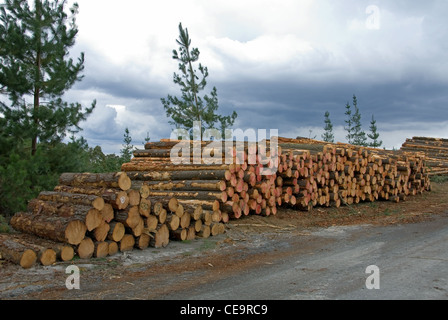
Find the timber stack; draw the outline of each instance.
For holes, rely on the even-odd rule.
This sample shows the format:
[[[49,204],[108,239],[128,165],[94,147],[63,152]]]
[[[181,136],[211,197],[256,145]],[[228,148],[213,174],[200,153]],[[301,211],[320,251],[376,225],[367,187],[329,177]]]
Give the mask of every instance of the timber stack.
[[[439,138],[423,137],[414,137],[411,139],[407,139],[405,143],[402,144],[401,150],[404,152],[409,152],[414,153],[418,152],[422,153],[426,155],[426,162],[428,167],[429,175],[448,175],[448,139]]]
[[[421,152],[391,151],[306,139],[293,139],[278,137],[276,145],[273,140],[265,140],[260,143],[177,141],[164,140],[147,143],[144,150],[136,150],[131,161],[122,165],[121,172],[96,174],[88,173],[63,173],[55,190],[42,192],[37,198],[30,201],[26,212],[19,212],[11,220],[11,225],[19,234],[0,236],[0,255],[29,269],[37,261],[48,266],[56,261],[70,261],[75,254],[81,258],[102,257],[120,252],[150,247],[165,248],[170,241],[202,238],[225,233],[225,223],[251,214],[265,216],[276,215],[281,207],[310,212],[315,206],[336,207],[367,201],[387,200],[397,202],[431,189],[427,165],[427,155]]]
[[[132,188],[132,181],[125,172],[99,174],[85,173],[65,173],[60,176],[58,186],[52,191],[44,191],[28,203],[27,211],[16,213],[9,222],[17,233],[0,235],[0,256],[25,268],[30,268],[37,262],[45,266],[51,265],[58,261],[70,261],[76,255],[83,259],[109,256],[119,252],[131,251],[137,248],[142,250],[149,247],[162,248],[167,246],[171,240],[185,240],[200,237],[204,238],[223,233],[226,229],[210,212],[203,210],[201,205],[182,205],[174,198],[152,198],[145,187],[138,190]]]

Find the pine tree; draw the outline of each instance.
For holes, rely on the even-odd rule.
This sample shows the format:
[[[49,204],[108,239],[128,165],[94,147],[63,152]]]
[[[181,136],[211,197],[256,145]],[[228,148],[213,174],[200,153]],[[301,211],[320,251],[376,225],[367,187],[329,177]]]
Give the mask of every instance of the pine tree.
[[[79,123],[84,120],[95,108],[95,100],[90,108],[85,109],[78,103],[68,103],[62,100],[62,96],[77,82],[82,80],[81,72],[84,68],[84,56],[82,52],[76,63],[69,56],[69,49],[74,46],[77,33],[76,18],[78,7],[76,3],[69,9],[70,15],[65,11],[66,1],[34,0],[34,7],[30,6],[27,0],[5,0],[4,4],[0,9],[0,89],[9,97],[10,105],[0,104],[0,111],[5,117],[5,131],[7,135],[19,140],[29,139],[31,143],[31,153],[34,157],[39,142],[55,143],[62,141],[68,131],[73,132],[80,131]]]
[[[327,111],[325,114],[325,126],[324,130],[325,130],[324,134],[322,134],[322,137],[323,141],[333,143],[334,141],[333,126],[330,117],[330,113]]]
[[[173,79],[174,83],[180,86],[182,94],[181,98],[174,97],[170,95],[165,99],[161,99],[163,105],[166,112],[167,117],[171,118],[170,124],[183,129],[192,130],[195,121],[200,122],[201,126],[200,130],[201,136],[205,129],[213,128],[217,130],[216,124],[227,127],[232,126],[238,114],[234,111],[231,116],[222,116],[217,114],[218,106],[218,98],[216,86],[212,88],[210,95],[205,95],[202,99],[199,95],[200,91],[204,90],[207,84],[206,80],[209,75],[208,68],[199,63],[197,71],[193,65],[199,60],[200,51],[196,48],[191,48],[191,40],[188,33],[188,29],[183,29],[181,22],[179,25],[179,39],[176,41],[179,46],[179,52],[173,49],[173,59],[179,62],[180,75],[175,73]]]
[[[347,101],[345,108],[346,109],[345,114],[347,118],[346,118],[345,122],[347,126],[344,127],[344,130],[347,131],[347,135],[346,138],[348,143],[351,144],[352,144],[353,138],[353,120],[351,106]]]
[[[367,138],[365,133],[362,129],[361,116],[360,110],[359,110],[356,96],[354,94],[353,99],[353,105],[355,109],[355,112],[352,117],[353,133],[353,137],[352,142],[354,145],[363,146],[367,146]]]
[[[372,115],[372,118],[370,124],[370,134],[367,135],[369,139],[373,140],[368,145],[374,148],[378,148],[382,146],[383,142],[384,141],[378,140],[380,135],[377,130],[376,121],[374,118],[374,115]]]
[[[132,144],[132,138],[130,135],[129,129],[127,127],[125,130],[124,138],[123,142],[124,142],[123,147],[124,148],[120,150],[122,161],[125,162],[125,163],[130,161],[132,157],[134,147]]]

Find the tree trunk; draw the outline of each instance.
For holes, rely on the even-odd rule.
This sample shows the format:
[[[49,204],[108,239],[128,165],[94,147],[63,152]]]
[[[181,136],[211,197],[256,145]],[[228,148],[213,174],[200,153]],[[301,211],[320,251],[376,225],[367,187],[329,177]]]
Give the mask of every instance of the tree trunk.
[[[168,227],[164,224],[160,224],[162,225],[159,225],[156,232],[151,234],[150,246],[156,248],[162,248],[167,246],[169,242],[169,238],[170,234]]]
[[[121,241],[125,234],[125,227],[122,223],[115,221],[113,221],[109,224],[110,228],[107,237],[107,239],[117,242]]]
[[[110,204],[116,209],[120,210],[124,209],[128,206],[129,202],[129,198],[127,192],[119,189],[103,188],[98,188],[86,186],[71,186],[59,185],[55,187],[54,191],[59,192],[63,192],[79,194],[94,195],[102,197],[105,202]]]
[[[99,188],[118,188],[124,191],[130,190],[132,183],[131,181],[125,172],[117,172],[115,173],[100,173],[96,174],[90,173],[65,173],[60,176],[59,180],[59,184],[69,186],[87,186]]]
[[[104,201],[101,197],[93,195],[79,194],[75,194],[63,192],[44,191],[39,194],[37,199],[40,200],[47,201],[55,203],[61,203],[75,205],[79,205],[90,206],[100,211],[104,208]]]
[[[27,246],[19,242],[12,236],[8,234],[0,234],[0,254],[3,259],[7,260],[19,265],[23,268],[28,269],[32,267],[36,263],[37,259],[37,255],[35,251],[31,249]]]
[[[90,237],[85,237],[80,243],[77,247],[76,251],[78,255],[81,259],[89,259],[93,256],[95,249],[95,245],[93,241]]]
[[[87,229],[85,223],[76,217],[63,217],[53,216],[37,215],[30,213],[25,213],[21,212],[14,215],[10,222],[11,226],[17,231],[35,235],[46,239],[77,245],[84,239]]]

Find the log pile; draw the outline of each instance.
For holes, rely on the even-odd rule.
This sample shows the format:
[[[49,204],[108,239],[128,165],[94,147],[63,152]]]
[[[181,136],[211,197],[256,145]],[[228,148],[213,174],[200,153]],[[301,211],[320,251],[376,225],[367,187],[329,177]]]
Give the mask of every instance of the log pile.
[[[144,150],[136,150],[131,161],[122,165],[121,172],[104,174],[74,173],[63,174],[54,190],[42,192],[37,198],[29,202],[27,211],[18,213],[11,219],[11,226],[20,234],[0,237],[0,255],[27,268],[38,261],[46,266],[55,260],[71,259],[75,255],[85,259],[150,247],[163,248],[171,241],[205,238],[223,233],[229,219],[239,219],[250,214],[265,216],[276,215],[281,207],[309,211],[316,206],[337,207],[368,201],[387,200],[397,202],[431,189],[425,153],[401,151],[388,151],[339,143],[333,144],[307,139],[291,139],[278,137],[278,145],[271,146],[271,140],[254,143],[182,141],[183,150],[179,155],[179,141],[164,140],[147,143]]]
[[[399,202],[409,196],[419,194],[430,189],[430,180],[427,172],[425,155],[418,153],[409,153],[361,147],[341,143],[333,144],[304,138],[300,139],[293,139],[278,137],[278,148],[271,151],[269,139],[264,145],[252,145],[246,142],[242,153],[235,145],[222,144],[222,164],[206,165],[200,154],[210,154],[211,144],[204,143],[198,144],[200,151],[194,156],[190,152],[182,165],[173,165],[170,158],[171,150],[179,141],[163,141],[147,143],[144,150],[136,151],[131,162],[123,165],[122,170],[126,172],[133,181],[133,187],[147,187],[151,196],[160,197],[176,197],[182,199],[183,203],[200,203],[218,216],[234,219],[251,214],[268,216],[277,213],[279,207],[285,206],[301,210],[310,211],[314,206],[336,207],[367,201],[388,200]],[[262,169],[268,167],[275,168],[271,174],[261,175]],[[231,162],[225,162],[230,156]],[[270,162],[264,161],[270,157]]]
[[[411,139],[407,139],[405,143],[402,144],[401,150],[405,152],[409,152],[414,153],[418,152],[422,153],[426,155],[426,162],[428,167],[429,175],[448,175],[448,139],[437,138],[423,137],[414,137]]]
[[[405,200],[407,196],[420,194],[431,189],[429,177],[426,171],[426,157],[421,154],[406,154],[402,152],[387,151],[379,149],[360,147],[341,143],[333,144],[316,143],[311,145],[301,145],[302,140],[280,138],[279,142],[282,149],[282,156],[286,156],[289,161],[282,161],[283,165],[279,172],[285,184],[292,186],[293,190],[288,192],[292,201],[291,205],[300,209],[309,210],[315,206],[333,206],[338,207],[343,204],[349,205],[363,201],[390,200],[396,202]],[[289,167],[294,170],[291,174],[288,169]],[[289,175],[293,174],[292,181]],[[286,169],[285,173],[280,172]]]
[[[81,173],[65,173],[60,176],[58,186],[52,191],[44,191],[28,203],[27,211],[16,213],[9,222],[17,233],[0,235],[0,256],[25,268],[29,268],[38,263],[47,266],[59,261],[70,261],[76,255],[83,259],[89,259],[93,257],[103,257],[136,249],[145,249],[149,247],[160,248],[166,247],[171,240],[181,241],[198,237],[204,238],[224,232],[224,226],[216,216],[203,209],[200,204],[183,204],[174,197],[152,197],[146,187],[132,188],[132,181],[125,172],[101,174]]]

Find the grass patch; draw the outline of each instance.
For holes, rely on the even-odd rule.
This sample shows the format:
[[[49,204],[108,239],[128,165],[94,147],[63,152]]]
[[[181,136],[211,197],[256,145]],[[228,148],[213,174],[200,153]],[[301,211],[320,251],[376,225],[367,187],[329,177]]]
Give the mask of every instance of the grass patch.
[[[431,176],[431,179],[430,177],[431,182],[438,183],[447,183],[448,181],[448,175],[433,175],[435,176]]]
[[[1,215],[0,216],[0,233],[10,233],[11,231],[10,227],[5,217]]]

